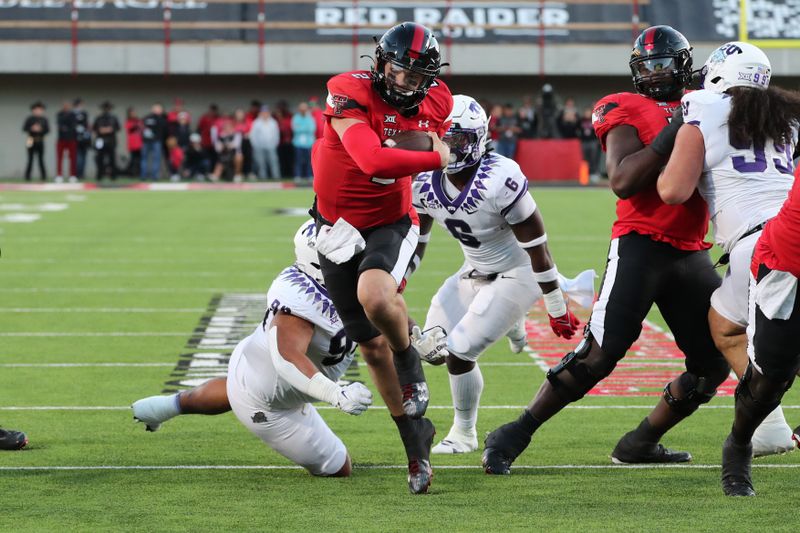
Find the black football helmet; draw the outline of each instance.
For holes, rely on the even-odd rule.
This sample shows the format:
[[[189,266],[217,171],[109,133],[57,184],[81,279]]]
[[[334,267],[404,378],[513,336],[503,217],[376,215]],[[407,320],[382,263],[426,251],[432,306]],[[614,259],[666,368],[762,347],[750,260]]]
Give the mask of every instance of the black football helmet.
[[[389,105],[401,111],[408,111],[419,105],[425,97],[433,82],[440,72],[441,65],[438,42],[431,30],[422,25],[412,22],[404,22],[389,29],[377,43],[375,54],[375,63],[371,71],[374,88]],[[412,80],[413,86],[402,86],[395,82],[392,70],[411,73],[404,78]],[[387,63],[391,68],[387,77],[386,70]]]
[[[661,25],[645,29],[635,41],[629,63],[635,87],[638,93],[654,99],[664,101],[676,99],[692,80],[692,47],[686,38],[671,26]]]

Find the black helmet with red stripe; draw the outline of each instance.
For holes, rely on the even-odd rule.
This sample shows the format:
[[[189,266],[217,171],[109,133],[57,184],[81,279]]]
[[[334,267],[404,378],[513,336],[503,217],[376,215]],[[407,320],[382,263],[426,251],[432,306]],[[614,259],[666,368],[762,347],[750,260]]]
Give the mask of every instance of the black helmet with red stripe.
[[[686,38],[671,26],[661,25],[645,29],[635,41],[629,64],[637,92],[643,95],[657,100],[666,101],[677,99],[690,82],[692,74],[692,47]]]
[[[384,34],[377,44],[375,64],[372,70],[373,85],[385,102],[402,111],[411,110],[420,104],[425,97],[433,82],[440,72],[440,55],[438,42],[430,29],[413,22],[404,22],[393,27]]]

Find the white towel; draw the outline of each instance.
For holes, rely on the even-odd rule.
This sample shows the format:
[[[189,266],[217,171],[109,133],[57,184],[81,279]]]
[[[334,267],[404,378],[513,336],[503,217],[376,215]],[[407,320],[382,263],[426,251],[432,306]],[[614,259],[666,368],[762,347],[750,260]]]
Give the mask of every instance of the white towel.
[[[337,264],[341,264],[347,262],[354,256],[364,250],[366,243],[359,231],[350,224],[344,218],[339,218],[333,226],[322,226],[319,231],[316,241],[316,250],[329,260]]]
[[[766,275],[755,287],[755,300],[765,317],[770,320],[776,319],[783,320],[788,320],[791,316],[795,303],[798,281],[791,273],[775,270]]]
[[[559,273],[559,284],[562,291],[566,293],[569,299],[584,308],[591,308],[594,301],[595,294],[594,287],[594,280],[597,276],[593,269],[589,269],[580,273],[574,278],[567,278]]]

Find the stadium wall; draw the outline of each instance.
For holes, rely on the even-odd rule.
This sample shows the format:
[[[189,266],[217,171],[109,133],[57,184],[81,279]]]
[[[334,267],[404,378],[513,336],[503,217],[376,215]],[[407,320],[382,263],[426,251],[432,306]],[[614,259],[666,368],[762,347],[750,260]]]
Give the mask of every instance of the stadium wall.
[[[210,102],[217,102],[224,111],[246,106],[255,98],[269,104],[284,99],[293,104],[313,96],[325,96],[325,80],[334,73],[368,66],[367,60],[359,60],[358,55],[372,52],[372,46],[361,46],[355,55],[348,45],[267,45],[264,76],[257,76],[257,50],[248,46],[215,43],[174,45],[170,49],[170,76],[164,74],[164,47],[157,44],[89,43],[79,46],[78,75],[71,75],[70,47],[65,43],[8,42],[0,49],[0,179],[21,178],[26,160],[22,125],[32,102],[40,99],[46,104],[52,130],[55,126],[55,116],[63,100],[82,96],[91,116],[96,116],[100,102],[110,99],[119,118],[123,120],[126,106],[134,106],[142,117],[154,102],[161,102],[169,109],[175,96],[184,99],[195,123]],[[627,65],[628,45],[553,45],[544,49],[542,65],[537,46],[510,44],[505,45],[453,45],[449,59],[454,66],[451,74],[444,76],[453,90],[500,103],[510,102],[518,106],[524,95],[537,95],[545,82],[552,83],[559,98],[574,97],[580,107],[592,105],[597,98],[612,92],[631,90]],[[800,88],[800,79],[786,75],[800,73],[800,55],[784,49],[769,50],[775,73],[775,83],[788,88]],[[46,162],[51,178],[55,169],[55,132],[46,139]],[[715,45],[702,44],[695,47],[695,57],[701,62]],[[119,154],[125,153],[124,133],[119,136]],[[89,157],[87,176],[94,176],[93,157]]]

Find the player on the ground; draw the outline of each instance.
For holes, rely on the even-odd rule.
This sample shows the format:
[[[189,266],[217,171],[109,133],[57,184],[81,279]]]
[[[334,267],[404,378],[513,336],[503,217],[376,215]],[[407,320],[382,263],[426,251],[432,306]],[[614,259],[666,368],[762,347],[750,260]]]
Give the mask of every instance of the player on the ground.
[[[636,429],[623,436],[611,453],[614,463],[674,463],[692,460],[689,453],[667,449],[659,443],[662,435],[713,397],[718,386],[725,380],[731,370],[710,336],[707,319],[710,296],[720,283],[707,251],[711,245],[704,242],[709,217],[705,203],[697,192],[683,205],[669,206],[662,202],[656,189],[656,179],[671,150],[678,124],[667,126],[691,77],[691,46],[684,36],[670,26],[656,26],[645,29],[635,42],[629,63],[637,93],[617,93],[599,100],[593,116],[596,133],[607,153],[607,166],[612,189],[619,198],[605,275],[582,343],[551,370],[532,402],[517,420],[499,428],[486,437],[483,464],[488,474],[509,474],[512,461],[529,445],[533,432],[567,405],[580,399],[613,370],[639,336],[645,317],[655,303],[685,355],[686,372],[666,385],[662,399]]]
[[[460,243],[466,262],[454,275],[448,278],[434,296],[426,319],[425,328],[442,327],[447,333],[447,365],[455,412],[453,425],[447,436],[433,448],[432,453],[447,454],[472,452],[478,448],[476,425],[483,379],[477,360],[485,350],[522,320],[521,336],[511,338],[514,351],[519,352],[528,343],[523,321],[529,309],[543,294],[551,325],[556,335],[571,339],[580,323],[568,308],[560,289],[558,272],[549,252],[543,220],[534,200],[528,192],[528,182],[515,161],[488,151],[488,119],[484,110],[472,97],[455,94],[450,127],[443,140],[450,146],[450,161],[446,170],[418,174],[413,183],[413,203],[420,216],[420,240],[410,271],[416,270],[423,256],[434,220],[453,235]]]
[[[13,430],[3,429],[0,428],[0,450],[18,450],[27,445],[28,441],[26,435],[22,432]]]
[[[437,79],[441,68],[438,44],[429,28],[407,21],[388,30],[377,44],[373,69],[344,73],[329,79],[323,138],[315,144],[312,153],[317,222],[320,229],[318,248],[321,268],[331,299],[339,312],[348,337],[359,344],[378,389],[396,423],[409,460],[409,489],[414,493],[426,493],[432,474],[428,456],[434,433],[433,423],[423,417],[428,401],[428,389],[417,350],[409,342],[407,309],[398,290],[419,238],[418,219],[411,205],[411,174],[445,167],[450,151],[440,140],[447,130],[447,119],[452,107],[452,97],[446,85]],[[382,142],[399,132],[410,130],[428,132],[432,140],[433,151],[419,152],[383,147]]]
[[[274,450],[318,476],[350,476],[351,462],[344,444],[325,423],[311,402],[324,401],[351,415],[359,415],[372,404],[372,394],[363,384],[355,382],[341,387],[337,382],[352,362],[355,345],[345,334],[340,318],[330,300],[318,266],[315,248],[315,220],[304,222],[295,236],[296,263],[282,271],[272,284],[267,294],[268,307],[264,319],[254,332],[237,345],[230,359],[227,378],[211,380],[198,388],[168,396],[153,396],[136,401],[133,405],[134,418],[145,423],[149,430],[154,431],[165,421],[180,414],[219,414],[232,409],[242,424]]]
[[[712,294],[709,322],[716,343],[740,379],[748,366],[747,343],[749,267],[755,246],[766,222],[778,213],[793,183],[793,155],[797,141],[797,129],[787,129],[798,117],[790,114],[800,102],[795,94],[774,88],[767,96],[772,66],[764,52],[749,43],[729,42],[713,52],[703,69],[703,90],[687,93],[682,100],[684,126],[680,130],[670,160],[656,183],[660,196],[667,204],[680,204],[687,200],[697,188],[706,201],[713,222],[715,242],[724,250],[723,262],[729,265],[721,286]],[[752,439],[755,457],[794,450],[793,434],[779,405],[761,424]],[[781,139],[768,134],[781,134]]]

